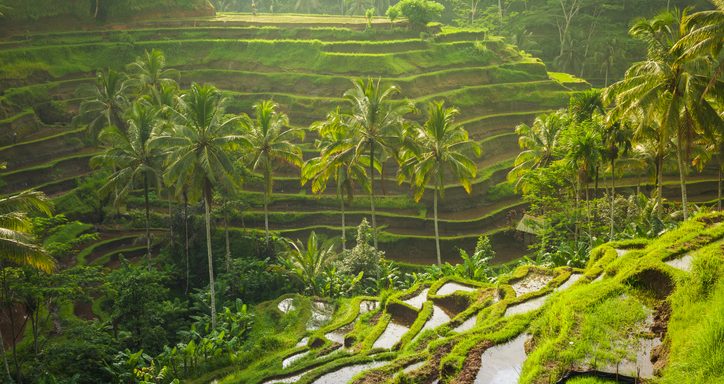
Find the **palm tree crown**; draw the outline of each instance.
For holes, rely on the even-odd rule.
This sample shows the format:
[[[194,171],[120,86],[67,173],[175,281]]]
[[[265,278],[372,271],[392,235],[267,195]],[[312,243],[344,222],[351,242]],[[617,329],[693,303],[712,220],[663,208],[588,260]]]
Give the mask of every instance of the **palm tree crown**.
[[[50,273],[55,267],[55,261],[43,251],[41,247],[36,244],[31,233],[32,223],[27,214],[32,213],[51,214],[51,208],[49,202],[42,193],[35,191],[25,191],[17,194],[0,198],[0,264],[9,263],[22,266],[27,266]]]

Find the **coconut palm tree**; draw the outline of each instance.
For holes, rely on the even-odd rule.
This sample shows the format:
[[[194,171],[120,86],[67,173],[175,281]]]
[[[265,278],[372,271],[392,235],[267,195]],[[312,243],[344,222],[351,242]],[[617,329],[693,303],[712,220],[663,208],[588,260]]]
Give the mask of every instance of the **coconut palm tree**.
[[[28,215],[34,213],[47,214],[51,213],[50,203],[42,193],[34,191],[25,191],[14,195],[0,197],[0,271],[4,271],[5,265],[10,264],[21,266],[26,266],[46,272],[51,272],[55,267],[55,260],[48,255],[35,241],[32,235],[32,223]],[[3,337],[0,331],[0,353],[3,358],[6,378],[12,383],[10,371],[5,351]],[[4,164],[0,164],[0,169],[4,169]]]
[[[692,163],[697,169],[702,170],[704,166],[715,158],[717,159],[717,172],[718,176],[717,191],[717,210],[722,210],[722,174],[724,171],[724,124],[716,129],[709,130],[700,138],[698,155],[693,159]],[[724,111],[720,113],[724,118]]]
[[[686,182],[689,149],[696,137],[721,118],[705,96],[708,89],[710,78],[701,72],[701,68],[707,61],[703,59],[679,60],[683,53],[682,45],[677,45],[678,41],[688,33],[686,21],[688,10],[681,12],[664,12],[649,20],[639,20],[630,30],[631,35],[647,43],[648,51],[646,60],[635,64],[627,71],[624,79],[609,87],[608,93],[612,93],[616,106],[624,111],[643,109],[647,116],[656,117],[660,123],[658,127],[663,144],[671,138],[675,141],[680,180],[681,196],[684,218],[688,218],[688,202]]]
[[[10,196],[0,197],[0,265],[11,264],[22,266],[27,266],[45,272],[51,272],[55,267],[55,261],[45,253],[43,249],[35,243],[31,233],[32,223],[28,214],[43,214],[47,215],[52,212],[50,202],[41,192],[33,191],[25,191]]]
[[[343,115],[337,110],[327,115],[327,120],[313,124],[311,128],[319,132],[319,138],[314,144],[320,151],[320,155],[307,161],[302,168],[301,182],[302,186],[311,181],[312,193],[324,193],[331,178],[335,181],[336,191],[340,201],[342,232],[342,249],[346,251],[346,236],[345,201],[351,201],[354,195],[355,185],[359,185],[364,189],[369,188],[368,176],[365,167],[354,161],[355,133],[351,127],[346,123]]]
[[[584,191],[586,212],[589,230],[589,240],[593,240],[591,233],[591,213],[589,201],[589,189],[585,183],[589,180],[592,173],[595,174],[603,158],[603,146],[600,125],[596,122],[592,120],[581,122],[578,126],[574,126],[567,132],[566,143],[566,161],[576,172],[577,176],[576,189],[576,208],[578,208],[578,202],[580,198],[580,190],[583,186]]]
[[[680,54],[679,61],[686,61],[702,57],[706,57],[710,60],[714,70],[711,76],[707,89],[704,93],[708,94],[711,89],[717,82],[724,71],[724,60],[721,55],[722,50],[724,43],[722,36],[724,36],[724,1],[720,0],[714,0],[713,2],[717,9],[698,12],[688,15],[684,20],[684,28],[688,33],[681,38],[672,49]]]
[[[160,191],[159,183],[160,179],[160,164],[162,160],[162,152],[151,144],[154,137],[159,135],[157,121],[158,111],[150,105],[142,101],[138,101],[132,104],[127,123],[128,130],[124,132],[116,126],[109,126],[100,133],[99,140],[105,148],[104,152],[91,159],[91,166],[109,168],[112,172],[107,182],[101,189],[102,193],[115,192],[114,204],[118,205],[132,191],[139,181],[143,185],[145,215],[146,255],[150,263],[151,254],[149,190],[154,183]]]
[[[219,91],[214,86],[194,84],[182,95],[174,112],[176,122],[173,131],[162,134],[153,140],[153,145],[167,150],[167,163],[164,177],[168,185],[174,185],[177,191],[183,191],[188,198],[201,197],[204,204],[211,314],[212,326],[216,326],[216,310],[215,287],[211,235],[211,209],[214,190],[221,186],[231,189],[237,186],[239,179],[234,164],[234,154],[245,141],[244,137],[239,134],[237,117],[230,118],[224,115],[223,110],[224,101]]]
[[[81,103],[78,114],[74,120],[75,123],[87,124],[90,133],[94,139],[97,133],[107,126],[115,126],[123,131],[127,128],[123,119],[124,112],[128,107],[130,103],[128,98],[129,88],[128,78],[125,74],[110,69],[107,71],[99,71],[96,75],[96,82],[95,86],[81,88],[81,94],[85,100]]]
[[[391,102],[392,97],[400,92],[396,86],[383,87],[379,81],[357,79],[352,82],[354,87],[345,92],[344,96],[350,105],[351,109],[348,116],[348,122],[355,132],[355,136],[358,140],[355,147],[354,161],[368,166],[369,171],[371,216],[374,246],[377,250],[377,232],[375,210],[374,172],[376,168],[380,173],[382,165],[378,159],[383,151],[388,151],[392,149],[389,143],[395,140],[396,129],[404,122],[404,115],[414,109],[409,103],[394,105]]]
[[[471,193],[471,182],[477,174],[477,164],[469,157],[472,155],[479,156],[481,152],[479,144],[469,139],[468,133],[462,126],[455,124],[454,119],[459,113],[458,109],[451,107],[446,108],[443,102],[431,102],[428,106],[428,118],[423,125],[410,125],[410,141],[406,146],[407,153],[402,164],[400,174],[402,178],[411,177],[411,185],[415,189],[414,197],[417,202],[421,199],[427,187],[433,187],[433,208],[437,263],[441,265],[441,254],[439,240],[438,217],[438,198],[444,198],[446,176],[462,185],[467,193]]]
[[[273,181],[273,171],[276,164],[286,163],[296,167],[303,167],[302,151],[294,141],[303,140],[304,136],[304,130],[297,128],[290,128],[287,115],[277,111],[279,105],[271,100],[265,100],[254,104],[254,120],[245,115],[241,121],[244,128],[244,136],[249,148],[247,155],[249,160],[250,170],[262,172],[264,181],[264,211],[266,240],[268,246],[270,236],[268,214],[268,205],[272,193]]]
[[[152,99],[154,105],[163,105],[165,92],[162,92],[163,88],[173,88],[176,84],[174,77],[178,77],[178,72],[173,69],[166,68],[166,60],[164,54],[159,50],[153,49],[150,51],[145,51],[143,56],[138,58],[126,67],[131,76],[129,84],[134,87],[141,93]]]
[[[549,165],[555,158],[560,147],[561,135],[562,131],[568,124],[569,117],[563,110],[551,113],[537,116],[532,125],[521,124],[516,127],[516,132],[519,136],[518,144],[522,150],[516,158],[512,169],[508,174],[508,180],[515,183],[516,189],[522,188],[525,191],[528,171],[539,168],[543,168]]]
[[[625,155],[632,149],[632,132],[627,125],[621,122],[616,122],[603,131],[603,145],[607,148],[603,156],[610,161],[611,177],[611,188],[610,225],[610,238],[612,239],[614,235],[614,214],[615,194],[616,162],[621,155]]]

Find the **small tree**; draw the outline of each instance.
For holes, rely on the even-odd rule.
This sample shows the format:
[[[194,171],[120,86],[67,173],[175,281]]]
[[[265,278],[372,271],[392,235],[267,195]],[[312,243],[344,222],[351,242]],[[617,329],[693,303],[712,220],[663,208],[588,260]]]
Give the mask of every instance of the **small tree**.
[[[494,258],[496,253],[493,249],[490,239],[486,236],[480,236],[477,241],[475,249],[472,255],[470,255],[464,250],[460,248],[460,257],[464,261],[456,266],[457,272],[462,276],[469,279],[480,280],[484,280],[491,276],[493,272],[490,266],[490,262]]]
[[[365,16],[367,23],[367,29],[372,29],[372,19],[374,18],[376,10],[374,9],[376,8],[370,8],[365,11]]]
[[[343,274],[357,275],[363,273],[365,277],[375,277],[379,275],[381,262],[384,258],[384,252],[378,250],[370,244],[373,242],[373,230],[364,217],[357,230],[356,244],[354,248],[343,253],[339,260],[337,270]]]
[[[397,18],[398,19],[400,15],[400,11],[398,7],[392,6],[394,7],[389,7],[387,11],[386,10],[386,15],[390,20],[393,25]]]
[[[435,1],[427,0],[402,0],[388,10],[388,18],[392,9],[396,9],[397,15],[402,15],[407,18],[412,28],[421,29],[428,23],[432,21],[436,21],[440,19],[445,7],[441,4]]]

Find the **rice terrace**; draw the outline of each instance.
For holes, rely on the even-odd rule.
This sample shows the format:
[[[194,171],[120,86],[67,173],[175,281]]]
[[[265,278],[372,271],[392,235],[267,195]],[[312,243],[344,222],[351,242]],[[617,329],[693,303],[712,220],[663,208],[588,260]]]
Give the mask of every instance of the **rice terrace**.
[[[489,384],[724,383],[724,215],[721,195],[724,153],[724,2],[717,0],[0,0],[0,382],[53,384],[120,383]]]

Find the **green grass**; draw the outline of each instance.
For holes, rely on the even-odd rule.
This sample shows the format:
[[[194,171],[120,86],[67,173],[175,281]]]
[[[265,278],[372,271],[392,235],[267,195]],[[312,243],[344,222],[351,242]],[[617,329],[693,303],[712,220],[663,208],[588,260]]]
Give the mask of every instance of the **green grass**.
[[[661,383],[702,382],[724,382],[724,373],[721,368],[724,364],[724,318],[721,311],[724,306],[724,258],[724,242],[718,241],[698,251],[695,255],[691,274],[682,276],[678,288],[671,297],[672,314],[668,327],[668,332],[671,343],[668,364],[662,375]]]

